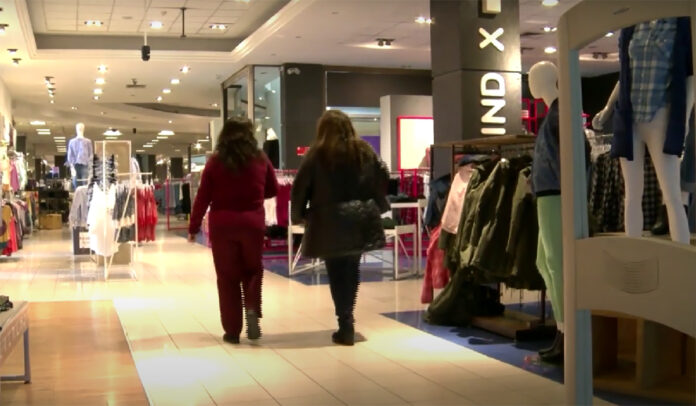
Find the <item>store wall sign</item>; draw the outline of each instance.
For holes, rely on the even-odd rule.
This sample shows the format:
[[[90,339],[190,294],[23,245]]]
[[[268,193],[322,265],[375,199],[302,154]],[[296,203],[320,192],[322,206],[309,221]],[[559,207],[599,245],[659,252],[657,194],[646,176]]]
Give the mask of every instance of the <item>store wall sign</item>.
[[[485,14],[500,14],[502,11],[501,4],[501,0],[481,0],[482,6],[482,12]]]
[[[296,154],[301,157],[305,155],[309,150],[310,147],[308,146],[300,146],[296,148]]]
[[[506,93],[505,79],[502,74],[495,72],[487,72],[481,76],[480,83],[480,98],[484,111],[480,118],[481,127],[480,131],[482,135],[490,136],[495,135],[506,135],[506,130],[505,125],[507,121],[505,116],[496,115],[505,109],[506,103],[505,99]],[[486,52],[504,52],[505,48],[502,37],[505,32],[504,27],[497,27],[491,34],[486,28],[480,27],[478,31],[483,38],[479,44],[479,50]],[[502,4],[501,0],[481,0],[481,9],[484,14],[500,14],[502,11]]]

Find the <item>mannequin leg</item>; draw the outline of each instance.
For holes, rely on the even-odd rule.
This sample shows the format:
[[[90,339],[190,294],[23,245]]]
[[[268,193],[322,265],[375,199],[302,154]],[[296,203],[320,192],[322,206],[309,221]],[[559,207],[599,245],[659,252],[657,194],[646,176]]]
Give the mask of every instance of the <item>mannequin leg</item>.
[[[668,109],[660,109],[651,123],[636,124],[633,138],[641,138],[647,146],[653,160],[659,185],[662,191],[663,201],[667,208],[670,232],[672,241],[689,244],[690,238],[687,216],[683,208],[680,177],[680,158],[675,155],[669,155],[662,152],[666,138],[667,118]]]
[[[539,238],[536,264],[545,283],[559,331],[564,332],[563,319],[563,274],[562,257],[563,259],[561,200],[560,194],[550,196],[541,196],[537,198],[537,206],[539,229]]]
[[[625,186],[625,202],[624,219],[626,235],[630,237],[641,237],[643,229],[643,219],[642,200],[644,185],[644,171],[645,145],[637,130],[644,124],[634,125],[633,148],[633,158],[632,162],[625,158],[620,158],[620,163]]]

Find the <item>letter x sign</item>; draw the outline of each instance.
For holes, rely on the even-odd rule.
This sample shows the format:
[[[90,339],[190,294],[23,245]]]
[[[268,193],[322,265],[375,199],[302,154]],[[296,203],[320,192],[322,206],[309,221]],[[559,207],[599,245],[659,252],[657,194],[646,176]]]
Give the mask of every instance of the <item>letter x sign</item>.
[[[488,33],[484,28],[479,28],[479,33],[483,36],[484,40],[480,42],[479,47],[483,49],[490,44],[491,44],[500,51],[504,51],[504,44],[497,39],[504,33],[504,28],[499,28],[492,33]]]

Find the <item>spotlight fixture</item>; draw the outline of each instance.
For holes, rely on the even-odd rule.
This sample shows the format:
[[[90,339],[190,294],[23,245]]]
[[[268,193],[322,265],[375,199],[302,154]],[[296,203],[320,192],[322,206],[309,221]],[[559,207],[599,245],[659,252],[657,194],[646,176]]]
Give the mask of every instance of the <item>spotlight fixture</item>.
[[[168,123],[171,124],[174,122],[172,120],[168,120]]]
[[[6,33],[6,29],[10,26],[7,24],[0,24],[0,35],[4,35]]]
[[[191,69],[189,66],[185,65],[180,68],[180,72],[184,73],[185,74],[189,73]]]
[[[17,54],[18,50],[15,48],[10,48],[8,49],[7,49],[9,54],[13,56]]]
[[[102,74],[107,72],[108,71],[108,67],[107,66],[102,64],[103,65],[99,65],[97,69],[98,71],[98,72],[102,73]]]
[[[102,111],[99,113],[102,115],[106,115],[106,112]]]
[[[542,29],[547,33],[552,32],[556,32],[558,27],[546,26]]]
[[[219,24],[219,23],[217,24],[211,24],[210,27],[211,29],[216,30],[224,30],[228,27],[224,24]]]
[[[559,4],[559,0],[542,0],[542,5],[547,7],[551,7],[555,6]]]
[[[99,27],[103,26],[103,21],[97,20],[86,20],[85,22],[84,20],[84,25],[90,27]]]
[[[196,150],[200,150],[202,147],[202,146],[200,143],[196,143],[194,146],[194,147]]]
[[[108,136],[118,136],[122,135],[122,134],[119,129],[109,128],[103,134],[103,135]]]
[[[100,85],[104,85],[105,83],[105,79],[102,77],[100,77],[95,80],[95,84]]]
[[[151,21],[150,24],[150,28],[155,29],[160,29],[163,27],[163,23],[160,21]]]
[[[156,99],[157,102],[160,102],[164,99],[163,98],[162,96],[158,96]]]
[[[606,37],[610,37],[614,36],[614,32],[609,32],[604,36]]]
[[[50,104],[55,104],[55,102],[52,98],[50,101]]]
[[[73,107],[72,105],[71,110],[78,110],[78,107],[74,106]]]
[[[162,130],[157,134],[160,136],[173,136],[175,135],[174,131],[170,130]]]
[[[170,81],[170,82],[172,85],[176,85],[180,84],[180,79],[176,78],[172,78]]]
[[[552,54],[557,52],[557,51],[556,47],[550,46],[544,48],[544,52],[547,54]]]
[[[18,66],[21,60],[21,58],[12,58],[12,63],[14,66]]]
[[[391,46],[394,39],[382,38],[377,38],[376,41],[377,41],[377,45],[381,47],[389,47]]]
[[[93,92],[95,95],[99,95],[103,94],[103,90],[100,88],[95,88],[93,91]]]
[[[39,120],[34,120],[30,122],[30,125],[35,126],[42,126],[46,124],[45,121]]]
[[[213,103],[212,102],[211,107],[216,108],[218,107],[218,103]]]
[[[171,93],[171,89],[167,88],[164,88],[162,91],[163,94],[169,94]]]
[[[416,23],[421,24],[425,24],[429,25],[433,23],[433,20],[429,17],[420,16],[415,19],[415,21]]]

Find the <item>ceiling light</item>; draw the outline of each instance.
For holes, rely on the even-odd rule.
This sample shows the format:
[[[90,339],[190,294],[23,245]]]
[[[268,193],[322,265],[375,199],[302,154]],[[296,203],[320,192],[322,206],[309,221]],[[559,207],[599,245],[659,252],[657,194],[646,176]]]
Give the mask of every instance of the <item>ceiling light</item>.
[[[157,138],[158,139],[153,141],[161,140],[165,140],[168,139],[168,136],[159,136],[158,134]]]
[[[101,73],[106,73],[108,71],[108,67],[107,66],[102,64],[98,66],[98,71]]]
[[[416,23],[421,24],[432,24],[433,20],[429,17],[420,16],[415,19],[415,21]]]
[[[136,153],[143,153],[146,151],[144,150],[136,150]]]
[[[552,54],[557,52],[557,51],[556,47],[551,46],[547,46],[549,47],[544,48],[544,52],[547,54]]]
[[[88,26],[101,27],[103,24],[103,22],[99,20],[86,20],[85,22],[84,20],[84,25]]]
[[[185,65],[180,68],[180,72],[184,73],[185,74],[189,73],[191,69],[189,66]]]
[[[10,26],[7,24],[0,24],[0,35],[4,35],[6,32],[6,28]]]
[[[63,141],[67,138],[64,136],[54,136],[53,139],[57,141],[63,140]]]
[[[74,106],[72,106],[71,109],[74,110],[78,110],[78,107]]]
[[[163,27],[163,23],[160,21],[151,21],[150,24],[150,28],[155,29],[160,29]]]
[[[556,32],[558,27],[546,26],[542,29],[547,33],[552,32]]]
[[[12,64],[16,66],[18,66],[20,61],[21,61],[21,58],[12,58]]]
[[[170,82],[172,85],[176,85],[180,84],[180,79],[176,78],[172,78],[170,81]]]
[[[161,130],[158,134],[158,135],[163,136],[171,136],[175,135],[174,131],[170,130]]]
[[[228,27],[224,24],[211,24],[210,27],[211,29],[216,30],[224,30]]]
[[[105,115],[107,114],[103,111],[101,111],[100,113],[101,115]]]
[[[195,149],[200,150],[202,147],[200,143],[196,143],[194,146]]]
[[[216,108],[218,107],[218,104],[217,103],[213,103],[212,102],[211,107]]]
[[[146,144],[142,146],[144,147],[142,148],[151,148],[154,146],[150,144]]]
[[[614,32],[609,32],[604,36],[608,37],[612,37],[614,34]]]
[[[103,90],[100,88],[95,88],[93,91],[93,92],[95,95],[99,95],[103,94]]]
[[[30,125],[37,126],[42,126],[46,124],[45,121],[39,120],[34,120],[30,122]]]
[[[108,136],[118,136],[122,135],[122,134],[119,129],[109,128],[103,134],[103,135]]]
[[[54,100],[50,100],[50,104],[54,104],[56,102]]]
[[[174,122],[172,120],[168,120],[169,125],[170,124]]]
[[[559,4],[559,0],[542,0],[542,5],[547,7],[551,7],[555,6]]]
[[[9,48],[11,49],[8,49],[9,54],[12,55],[16,55],[18,50],[13,48]]]
[[[94,96],[93,97],[94,100],[99,100],[100,98],[100,96],[96,95]]]
[[[120,138],[113,136],[108,136],[104,138],[107,140],[117,140]]]
[[[157,102],[161,102],[163,100],[162,96],[158,96],[156,99]]]
[[[163,94],[169,94],[171,93],[171,89],[167,88],[164,88],[162,91]]]
[[[105,79],[102,77],[95,79],[95,83],[98,85],[104,85],[105,83]]]

